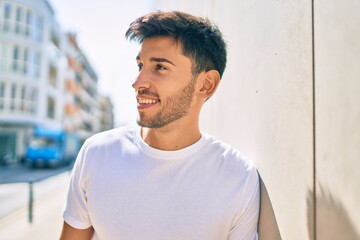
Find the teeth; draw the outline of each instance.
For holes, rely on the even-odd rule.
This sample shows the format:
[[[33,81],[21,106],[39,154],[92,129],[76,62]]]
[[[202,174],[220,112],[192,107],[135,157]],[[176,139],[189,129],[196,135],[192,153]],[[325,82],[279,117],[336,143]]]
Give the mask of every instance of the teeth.
[[[141,104],[154,104],[158,102],[158,100],[148,99],[138,99],[138,103]]]

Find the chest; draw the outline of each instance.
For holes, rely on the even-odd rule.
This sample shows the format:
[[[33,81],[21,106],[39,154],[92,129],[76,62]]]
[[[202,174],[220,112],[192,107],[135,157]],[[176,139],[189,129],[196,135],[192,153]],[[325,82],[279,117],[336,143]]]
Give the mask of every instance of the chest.
[[[122,166],[116,165],[109,168],[98,169],[86,184],[86,193],[89,212],[92,223],[98,234],[104,234],[104,239],[119,239],[113,236],[124,236],[123,239],[203,239],[226,239],[234,214],[232,207],[232,199],[233,191],[224,185],[224,181],[217,178],[212,174],[205,173],[203,169],[197,169],[197,165],[187,166],[178,165],[166,166],[159,165],[150,167],[141,164]]]

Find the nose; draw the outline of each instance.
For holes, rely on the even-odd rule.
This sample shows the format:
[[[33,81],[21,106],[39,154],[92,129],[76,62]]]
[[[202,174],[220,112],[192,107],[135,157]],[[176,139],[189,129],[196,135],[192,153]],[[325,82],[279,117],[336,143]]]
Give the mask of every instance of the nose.
[[[135,90],[139,90],[146,89],[150,88],[151,85],[149,80],[149,76],[146,75],[144,70],[140,71],[136,79],[132,85],[132,86]]]

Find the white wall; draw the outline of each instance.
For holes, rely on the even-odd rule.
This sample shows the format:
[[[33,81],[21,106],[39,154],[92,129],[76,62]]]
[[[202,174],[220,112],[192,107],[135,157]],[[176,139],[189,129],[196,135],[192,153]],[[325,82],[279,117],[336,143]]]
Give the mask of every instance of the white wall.
[[[233,145],[254,161],[258,167],[268,189],[273,205],[283,239],[359,239],[360,227],[360,217],[358,210],[360,199],[360,185],[356,177],[360,175],[360,10],[360,2],[356,0],[338,1],[314,0],[314,23],[312,17],[312,2],[295,0],[291,1],[213,0],[192,1],[188,0],[176,1],[155,0],[154,4],[157,9],[165,10],[176,9],[203,16],[207,16],[219,25],[228,43],[228,65],[221,83],[215,96],[207,102],[201,118],[201,123],[204,130]],[[314,205],[316,209],[316,231],[314,231]],[[315,37],[315,58],[314,60],[312,43]],[[315,26],[315,35],[312,31],[313,22]],[[313,59],[316,65],[313,70]],[[328,211],[337,207],[336,211]],[[313,113],[315,105],[315,117]]]
[[[360,239],[360,213],[359,209],[360,197],[360,183],[359,179],[360,173],[360,1],[354,0],[339,1],[317,0],[315,4],[315,49],[316,117],[316,155],[317,211],[318,239]]]
[[[224,116],[218,120],[216,135],[232,144],[255,161],[268,189],[277,217],[280,229],[284,239],[306,239],[308,235],[307,222],[309,218],[307,208],[313,205],[308,206],[308,196],[312,189],[313,174],[312,169],[313,162],[312,153],[312,83],[311,44],[311,11],[310,2],[298,1],[289,1],[282,3],[275,1],[242,1],[236,5],[234,1],[228,1],[223,6],[219,19],[222,23],[225,34],[229,42],[229,65],[217,98],[218,106],[213,115]]]

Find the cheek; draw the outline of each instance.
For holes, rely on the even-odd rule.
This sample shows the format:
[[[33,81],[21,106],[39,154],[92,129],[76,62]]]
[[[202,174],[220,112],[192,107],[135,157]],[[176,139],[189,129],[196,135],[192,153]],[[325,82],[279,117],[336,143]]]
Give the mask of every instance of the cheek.
[[[185,71],[178,71],[174,72],[169,72],[171,73],[155,76],[154,74],[153,83],[155,88],[160,97],[161,98],[176,95],[181,91],[187,86],[188,86],[193,79],[191,72]]]

